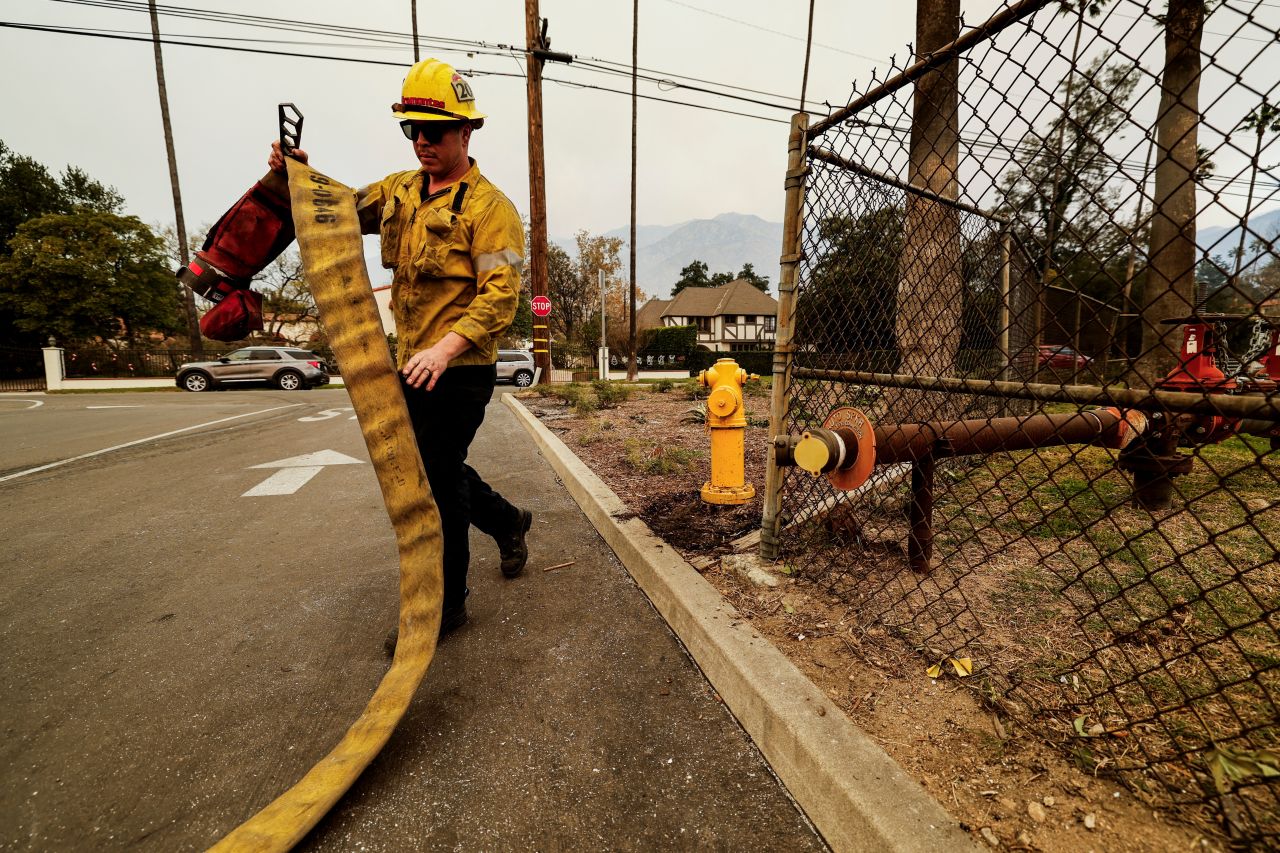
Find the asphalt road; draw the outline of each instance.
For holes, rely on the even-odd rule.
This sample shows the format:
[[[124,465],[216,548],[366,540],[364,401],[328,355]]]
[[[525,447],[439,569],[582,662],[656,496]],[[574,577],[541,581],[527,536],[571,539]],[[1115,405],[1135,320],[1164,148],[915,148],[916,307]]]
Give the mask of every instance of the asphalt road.
[[[139,393],[41,396],[0,395],[0,601],[1,849],[112,849],[204,849],[287,787],[331,747],[360,712],[387,667],[382,640],[397,618],[397,559],[391,530],[345,390],[305,392]],[[443,642],[406,718],[381,756],[302,846],[314,850],[481,850],[822,849],[822,843],[683,650],[560,485],[504,407],[493,403],[471,460],[500,492],[535,511],[530,569],[515,582],[501,579],[494,543],[473,530],[471,623]],[[294,459],[285,469],[261,466]]]

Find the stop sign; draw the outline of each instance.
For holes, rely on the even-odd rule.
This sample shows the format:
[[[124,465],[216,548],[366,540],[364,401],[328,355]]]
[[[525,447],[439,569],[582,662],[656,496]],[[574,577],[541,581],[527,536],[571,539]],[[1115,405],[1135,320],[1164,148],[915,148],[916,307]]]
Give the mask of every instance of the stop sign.
[[[539,317],[546,317],[551,313],[552,307],[551,299],[544,295],[538,295],[533,298],[531,304],[531,309],[533,314]]]

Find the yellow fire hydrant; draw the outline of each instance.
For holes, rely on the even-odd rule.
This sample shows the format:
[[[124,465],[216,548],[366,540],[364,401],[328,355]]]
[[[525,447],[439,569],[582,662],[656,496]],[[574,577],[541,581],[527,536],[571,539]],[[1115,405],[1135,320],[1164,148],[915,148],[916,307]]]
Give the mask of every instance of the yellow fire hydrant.
[[[711,448],[711,479],[701,488],[701,499],[707,503],[725,505],[745,504],[755,496],[753,485],[745,482],[744,437],[747,425],[742,389],[747,381],[759,380],[759,376],[746,374],[732,358],[722,358],[709,369],[701,372],[698,378],[699,384],[712,389],[707,402],[706,424],[710,434]]]

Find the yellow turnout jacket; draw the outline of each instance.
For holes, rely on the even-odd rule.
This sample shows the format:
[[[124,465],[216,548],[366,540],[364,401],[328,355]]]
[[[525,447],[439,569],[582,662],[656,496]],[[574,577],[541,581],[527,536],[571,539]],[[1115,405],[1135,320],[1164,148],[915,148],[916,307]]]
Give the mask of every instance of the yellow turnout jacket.
[[[451,365],[490,364],[496,362],[497,340],[515,318],[524,252],[523,226],[517,211],[503,193],[481,175],[473,158],[469,170],[457,183],[423,198],[424,172],[409,171],[393,174],[358,191],[358,208],[363,234],[380,233],[382,265],[393,271],[391,303],[398,331],[398,367],[403,367],[412,354],[434,345],[452,330],[470,341],[473,346],[450,361]]]

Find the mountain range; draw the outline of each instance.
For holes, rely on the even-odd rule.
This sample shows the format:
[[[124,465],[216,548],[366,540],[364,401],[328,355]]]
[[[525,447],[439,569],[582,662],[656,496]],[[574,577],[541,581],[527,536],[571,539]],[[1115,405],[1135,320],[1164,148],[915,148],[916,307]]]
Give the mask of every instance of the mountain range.
[[[1197,235],[1197,244],[1206,255],[1231,259],[1239,246],[1241,229],[1239,225],[1232,227],[1217,226],[1199,229]],[[1246,234],[1244,257],[1246,266],[1259,256],[1259,250],[1252,245],[1256,239],[1253,235],[1260,235],[1270,241],[1275,241],[1280,235],[1280,207],[1266,213],[1253,216],[1248,223],[1252,234]]]
[[[767,221],[755,215],[723,212],[711,219],[695,219],[669,225],[638,225],[637,230],[637,285],[649,295],[666,299],[684,267],[694,260],[706,262],[710,273],[739,271],[745,262],[751,263],[758,274],[769,276],[771,292],[776,295],[782,228],[781,223]],[[1214,256],[1230,257],[1239,244],[1240,227],[1213,226],[1199,229],[1197,242],[1202,251]],[[1280,208],[1253,217],[1250,222],[1251,231],[1273,240],[1280,236],[1280,212]],[[624,240],[623,259],[624,271],[627,261],[626,243],[629,228],[623,227],[608,231],[606,235]],[[556,238],[555,242],[573,257],[577,253],[573,238]],[[1260,254],[1246,239],[1245,260],[1250,262]]]
[[[751,263],[758,274],[769,277],[771,291],[776,293],[782,234],[782,223],[767,221],[755,215],[735,213],[722,213],[711,219],[695,219],[671,225],[637,225],[637,286],[651,296],[667,298],[682,269],[694,260],[706,262],[710,274],[740,271],[744,263]],[[622,257],[625,270],[628,259],[625,244],[629,236],[629,228],[623,227],[607,232],[605,236],[621,238],[624,242]],[[573,257],[577,253],[573,239],[556,238],[555,242]]]

